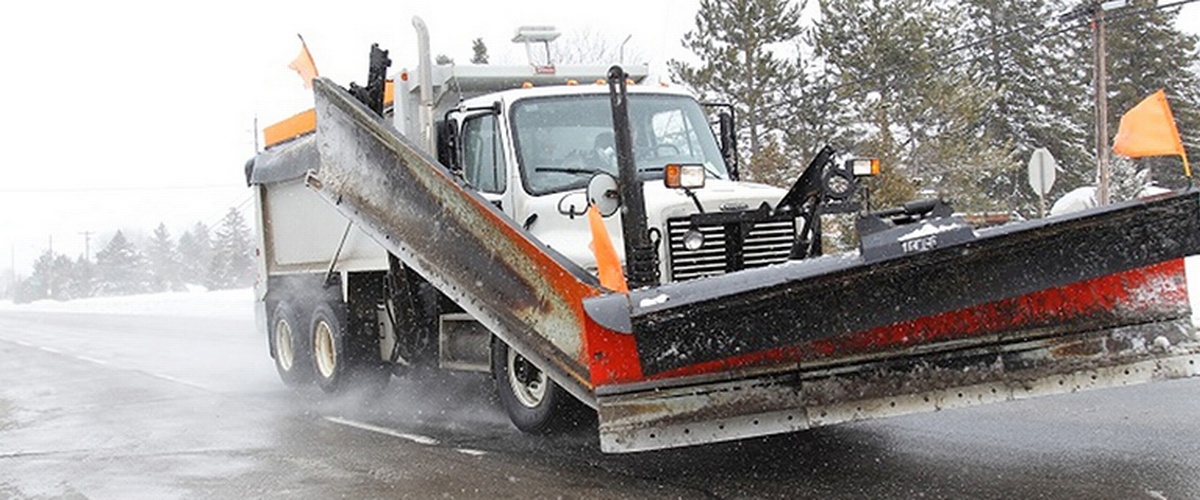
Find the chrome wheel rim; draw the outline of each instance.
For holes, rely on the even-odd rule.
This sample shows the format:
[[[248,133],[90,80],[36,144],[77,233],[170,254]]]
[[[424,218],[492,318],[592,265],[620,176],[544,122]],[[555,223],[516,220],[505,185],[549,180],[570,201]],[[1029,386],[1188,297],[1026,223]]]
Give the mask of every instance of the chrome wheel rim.
[[[275,331],[275,339],[276,359],[280,367],[285,371],[291,371],[295,361],[292,330],[289,323],[283,320],[279,320],[276,324]]]
[[[316,324],[314,335],[315,357],[318,370],[323,378],[327,379],[332,377],[336,368],[336,349],[331,328],[326,321],[320,321]]]
[[[509,383],[513,393],[521,404],[528,408],[537,408],[545,398],[548,384],[547,376],[510,348],[507,357],[507,368]]]

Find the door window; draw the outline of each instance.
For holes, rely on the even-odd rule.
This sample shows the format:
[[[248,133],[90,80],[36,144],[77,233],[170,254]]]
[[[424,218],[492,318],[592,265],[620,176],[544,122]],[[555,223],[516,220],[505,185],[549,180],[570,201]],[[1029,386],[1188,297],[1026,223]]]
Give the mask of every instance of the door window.
[[[463,145],[463,167],[465,179],[477,190],[488,193],[503,193],[506,188],[506,165],[498,129],[498,123],[494,115],[486,114],[468,119],[464,124],[462,137]]]

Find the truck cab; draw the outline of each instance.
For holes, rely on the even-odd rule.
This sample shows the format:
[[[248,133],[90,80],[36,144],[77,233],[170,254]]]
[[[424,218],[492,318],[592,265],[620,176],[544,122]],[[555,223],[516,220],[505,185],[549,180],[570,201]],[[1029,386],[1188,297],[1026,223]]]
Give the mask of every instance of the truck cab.
[[[599,174],[618,175],[608,87],[595,77],[580,85],[575,78],[541,78],[555,84],[540,86],[521,81],[521,87],[472,97],[443,112],[436,139],[440,160],[471,186],[545,244],[589,270],[596,271],[589,229],[584,216],[588,203],[585,190],[591,178]],[[634,85],[629,87],[629,117],[636,168],[645,192],[647,225],[658,250],[659,274],[664,281],[686,280],[730,271],[731,253],[738,257],[739,268],[761,266],[786,261],[796,235],[795,219],[759,222],[739,243],[739,252],[733,252],[723,224],[695,224],[690,216],[700,213],[736,213],[778,203],[787,191],[766,185],[738,181],[727,159],[731,137],[719,139],[710,125],[709,113],[688,91],[666,86]],[[703,166],[703,187],[686,189],[666,187],[663,179],[666,166],[683,164]],[[620,212],[604,220],[620,257],[624,260]],[[506,68],[487,68],[493,75],[474,75],[477,80],[494,80],[499,85],[514,85],[517,79],[499,76]],[[593,68],[566,69],[576,76],[603,76]],[[456,75],[447,79],[464,80],[466,76]],[[404,126],[403,113],[396,115]]]

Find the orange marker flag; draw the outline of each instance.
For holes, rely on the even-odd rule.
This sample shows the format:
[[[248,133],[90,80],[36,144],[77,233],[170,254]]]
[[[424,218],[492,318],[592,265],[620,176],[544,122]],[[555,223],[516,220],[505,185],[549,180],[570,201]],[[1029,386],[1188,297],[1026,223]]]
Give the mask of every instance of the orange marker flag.
[[[1163,89],[1161,89],[1145,99],[1122,116],[1118,132],[1114,140],[1113,152],[1131,158],[1137,158],[1149,156],[1180,156],[1183,162],[1186,176],[1190,178],[1191,174],[1185,150]]]
[[[302,44],[301,52],[296,57],[287,67],[297,72],[303,80],[306,89],[311,89],[311,83],[313,79],[319,75],[319,74],[312,57],[302,36],[298,35]]]
[[[628,293],[628,289],[622,267],[612,242],[605,227],[601,216],[595,205],[589,205],[587,215],[592,235],[592,250],[595,255],[601,284],[605,288],[619,292]]]

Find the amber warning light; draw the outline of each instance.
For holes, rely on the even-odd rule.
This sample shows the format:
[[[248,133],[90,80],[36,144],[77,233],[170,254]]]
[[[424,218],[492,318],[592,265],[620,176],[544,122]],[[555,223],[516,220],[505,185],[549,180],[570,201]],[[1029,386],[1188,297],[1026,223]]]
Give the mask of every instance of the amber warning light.
[[[874,158],[860,158],[858,159],[852,159],[847,161],[847,168],[857,177],[866,177],[879,175],[880,171],[880,163],[878,159]]]
[[[702,188],[705,183],[705,171],[703,166],[698,164],[690,165],[668,164],[664,170],[664,181],[667,187],[672,188],[680,188],[691,189]]]

